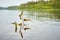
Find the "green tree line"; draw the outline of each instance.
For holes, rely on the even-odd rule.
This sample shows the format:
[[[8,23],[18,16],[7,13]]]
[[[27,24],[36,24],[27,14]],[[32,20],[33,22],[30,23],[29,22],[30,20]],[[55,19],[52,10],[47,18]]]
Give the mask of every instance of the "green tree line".
[[[60,0],[55,0],[45,1],[41,0],[40,2],[40,0],[35,2],[34,1],[23,4],[22,3],[19,7],[19,9],[60,9]]]

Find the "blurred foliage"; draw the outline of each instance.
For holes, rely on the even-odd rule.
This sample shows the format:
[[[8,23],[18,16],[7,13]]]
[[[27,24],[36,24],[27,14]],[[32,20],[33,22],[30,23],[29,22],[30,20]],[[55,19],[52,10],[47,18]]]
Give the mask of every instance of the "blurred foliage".
[[[41,0],[41,1],[34,2],[30,2],[23,4],[22,3],[19,7],[19,9],[30,9],[34,10],[37,9],[35,10],[40,9],[59,9],[60,7],[60,0],[56,0],[46,1]]]

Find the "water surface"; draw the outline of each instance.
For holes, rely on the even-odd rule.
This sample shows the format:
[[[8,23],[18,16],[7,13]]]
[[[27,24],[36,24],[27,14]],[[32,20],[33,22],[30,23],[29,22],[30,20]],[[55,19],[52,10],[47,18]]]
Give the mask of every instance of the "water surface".
[[[15,21],[18,23],[21,21],[22,20],[20,20],[18,15],[20,14],[18,13],[22,11],[12,10],[0,10],[0,40],[60,40],[60,13],[57,11],[51,12],[53,13],[43,12],[36,12],[28,11],[24,11],[24,17],[32,18],[31,19],[31,21],[27,22],[25,22],[29,25],[27,26],[31,28],[32,29],[25,31],[23,31],[24,38],[23,39],[21,38],[19,33],[15,33],[14,30],[14,25],[10,24]]]

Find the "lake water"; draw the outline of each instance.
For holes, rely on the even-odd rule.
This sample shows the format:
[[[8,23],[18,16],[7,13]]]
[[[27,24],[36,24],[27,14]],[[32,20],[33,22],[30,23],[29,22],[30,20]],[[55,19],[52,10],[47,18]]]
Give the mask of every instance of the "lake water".
[[[59,20],[60,16],[60,14],[58,11],[56,14],[56,11],[52,13],[44,12],[38,12],[28,11],[24,11],[24,17],[32,18],[31,19],[31,21],[27,22],[25,22],[29,25],[27,26],[31,28],[32,29],[25,31],[23,31],[24,39],[23,37],[22,39],[18,31],[17,33],[15,32],[14,31],[14,25],[10,24],[15,21],[18,23],[21,21],[22,20],[20,20],[18,15],[20,15],[18,14],[22,12],[21,11],[15,10],[0,10],[0,40],[60,40],[60,18]]]

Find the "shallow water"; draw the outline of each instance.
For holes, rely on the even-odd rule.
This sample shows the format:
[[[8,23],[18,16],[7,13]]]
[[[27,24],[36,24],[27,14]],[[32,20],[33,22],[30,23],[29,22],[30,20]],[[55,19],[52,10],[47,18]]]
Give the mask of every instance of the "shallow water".
[[[18,13],[22,11],[12,10],[0,10],[0,40],[60,40],[60,21],[57,21],[54,19],[49,18],[51,17],[47,18],[49,17],[46,17],[42,16],[44,17],[40,16],[41,17],[37,16],[37,14],[40,15],[40,14],[37,13],[36,15],[36,11],[35,13],[34,11],[35,14],[31,15],[27,13],[31,13],[32,12],[24,11],[24,17],[28,17],[31,18],[31,21],[27,22],[24,22],[28,24],[28,28],[29,27],[32,29],[25,31],[23,31],[24,38],[21,38],[19,33],[15,33],[14,30],[14,25],[10,24],[15,21],[18,23],[21,21],[22,20],[20,20],[18,15],[20,14]],[[42,13],[42,15],[43,15],[43,14]],[[45,13],[45,15],[46,15],[46,14]]]

